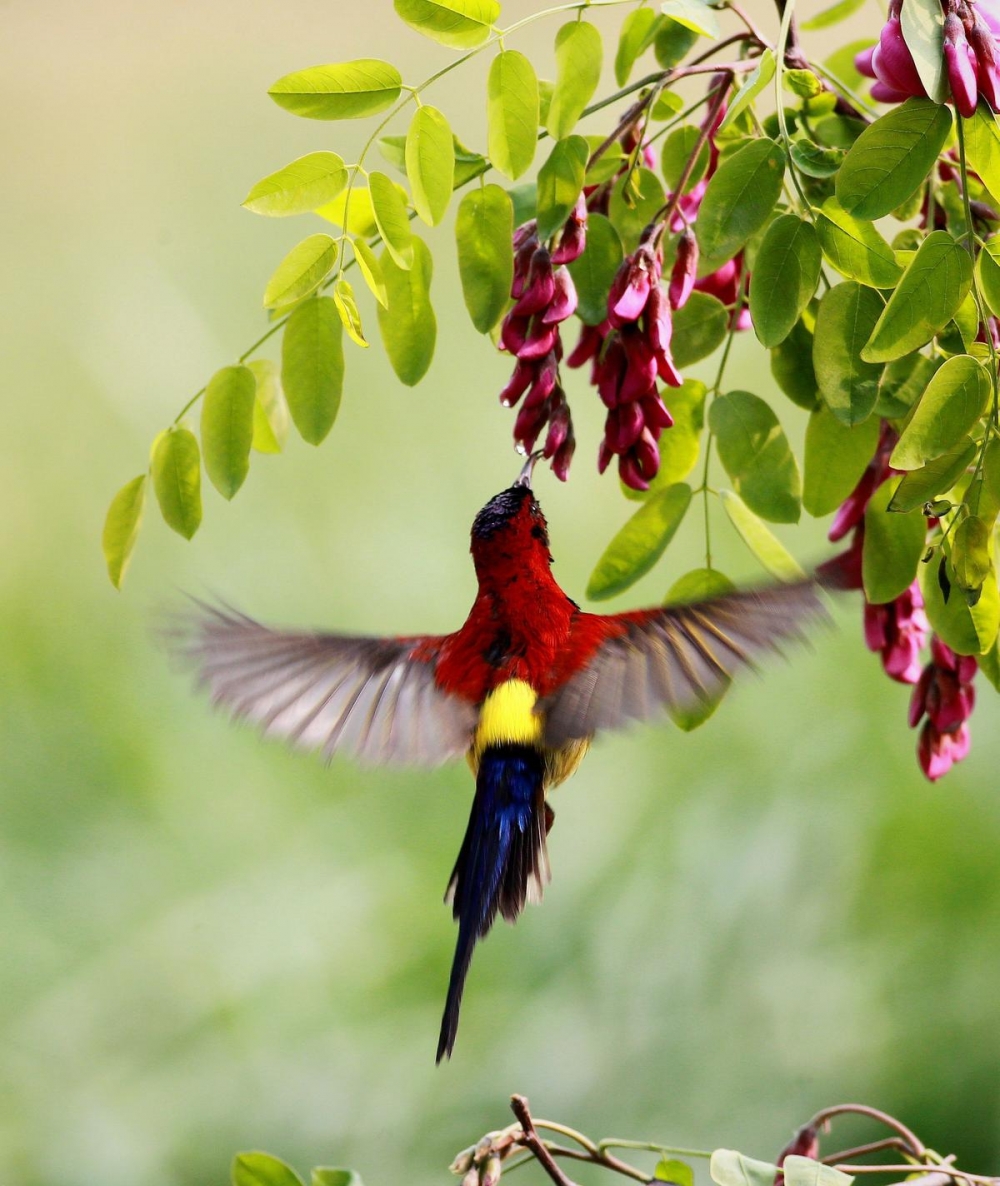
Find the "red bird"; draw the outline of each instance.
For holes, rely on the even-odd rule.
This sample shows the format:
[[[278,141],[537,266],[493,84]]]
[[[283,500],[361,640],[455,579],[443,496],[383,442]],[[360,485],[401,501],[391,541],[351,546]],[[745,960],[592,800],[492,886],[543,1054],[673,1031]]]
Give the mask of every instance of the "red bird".
[[[464,984],[475,944],[488,933],[498,913],[513,923],[527,901],[537,901],[550,874],[545,840],[554,818],[545,794],[575,771],[595,733],[705,702],[721,692],[737,669],[752,666],[756,654],[775,650],[825,612],[814,581],[725,594],[703,602],[607,615],[584,613],[554,581],[546,520],[530,486],[532,457],[515,483],[487,503],[474,520],[470,544],[479,589],[466,623],[452,635],[388,638],[274,630],[232,610],[201,605],[180,636],[179,649],[196,667],[214,702],[302,747],[321,750],[327,760],[342,749],[369,763],[440,763],[465,755],[476,778],[476,791],[464,839],[446,893],[459,927],[437,1053],[438,1062],[453,1051]]]

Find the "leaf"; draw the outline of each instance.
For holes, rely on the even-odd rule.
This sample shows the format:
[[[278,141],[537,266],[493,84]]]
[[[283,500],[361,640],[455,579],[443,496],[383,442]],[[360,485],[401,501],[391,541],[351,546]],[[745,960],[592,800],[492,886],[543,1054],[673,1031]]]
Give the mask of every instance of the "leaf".
[[[232,1186],[302,1186],[301,1180],[291,1167],[279,1159],[268,1154],[260,1152],[250,1152],[237,1155],[233,1162],[231,1173]]]
[[[719,496],[726,514],[744,542],[765,570],[781,580],[790,581],[802,579],[805,575],[799,565],[758,516],[757,517],[733,491],[721,490]]]
[[[664,23],[658,31],[654,43],[654,53],[658,63],[664,69],[670,69],[679,63],[698,40],[699,33],[676,20],[666,17]],[[665,92],[660,97],[659,103],[670,92]],[[678,111],[684,106],[682,102],[676,110]],[[662,114],[653,118],[665,118]]]
[[[772,140],[764,137],[752,141],[724,161],[709,181],[695,226],[702,254],[709,258],[723,260],[732,257],[758,229],[764,226],[780,195],[786,159],[783,149]]]
[[[948,493],[975,458],[977,450],[975,442],[967,436],[961,438],[952,448],[920,468],[905,474],[888,507],[889,511],[904,513],[920,508],[929,502]]]
[[[835,147],[824,147],[805,138],[801,138],[792,142],[789,151],[790,158],[800,172],[809,177],[820,179],[826,179],[836,174],[844,160],[844,151]]]
[[[736,590],[735,585],[715,569],[699,569],[687,574],[678,580],[667,595],[667,603],[671,604],[671,597],[679,590],[682,597],[686,596],[688,601],[697,601]],[[672,1183],[676,1186],[694,1186],[694,1174],[690,1165],[683,1161],[663,1158],[657,1164],[654,1171],[654,1179]]]
[[[342,394],[344,367],[341,320],[333,298],[314,298],[293,311],[285,328],[282,347],[281,378],[291,416],[299,433],[308,444],[319,445],[329,432],[336,418]]]
[[[623,495],[634,501],[640,501],[684,479],[691,473],[698,459],[701,435],[704,424],[704,407],[707,390],[704,383],[696,379],[686,379],[679,388],[666,390],[665,399],[674,421],[673,426],[663,434],[659,442],[660,466],[647,491],[637,491],[621,483]]]
[[[249,457],[253,438],[254,406],[256,395],[256,379],[249,367],[239,365],[224,367],[215,373],[209,381],[202,403],[201,422],[201,438],[205,469],[214,486],[225,499],[231,500],[245,480],[249,470]]]
[[[879,393],[875,410],[877,415],[891,419],[900,419],[905,417],[927,386],[931,378],[944,360],[936,357],[931,359],[919,354],[912,354],[886,365],[879,386]]]
[[[615,596],[636,582],[654,566],[677,531],[691,501],[691,488],[683,483],[677,483],[648,498],[616,534],[597,563],[588,583],[586,594],[591,600],[603,600]]]
[[[488,150],[491,163],[511,181],[521,176],[531,164],[535,155],[539,117],[538,81],[530,61],[518,51],[504,50],[493,59],[488,76]]]
[[[773,78],[776,65],[774,53],[771,49],[766,49],[755,67],[745,78],[727,110],[718,128],[718,133],[725,133],[764,90]]]
[[[938,563],[936,558],[931,563],[921,566],[921,584],[927,617],[933,630],[945,644],[959,654],[976,655],[990,651],[996,642],[1000,620],[1000,598],[995,577],[991,576],[984,581],[979,599],[974,607],[970,607],[964,597],[953,592],[946,602],[938,579]],[[948,564],[948,576],[955,576]]]
[[[682,369],[711,355],[724,342],[728,329],[728,314],[722,302],[710,294],[694,291],[682,307],[673,313],[673,328],[671,340],[671,353],[675,365]]]
[[[676,128],[665,139],[661,153],[661,170],[671,192],[679,187],[681,178],[696,145],[703,131],[694,125],[686,124]],[[688,192],[704,177],[710,161],[711,153],[710,147],[706,139],[699,151],[695,164],[685,184],[684,192]]]
[[[312,1170],[311,1181],[311,1186],[363,1186],[362,1179],[354,1170],[324,1167],[317,1167]]]
[[[852,281],[847,281],[829,290],[820,301],[813,344],[813,363],[821,395],[835,416],[847,425],[859,424],[870,415],[877,399],[881,366],[863,360],[862,350],[883,311],[883,300],[877,291]]]
[[[900,358],[924,345],[952,319],[970,291],[972,280],[972,265],[969,255],[944,231],[935,231],[924,240],[893,292],[861,355],[867,362],[883,362]]]
[[[996,690],[1000,691],[1000,651],[996,642],[979,657],[979,669]]]
[[[857,218],[872,220],[886,216],[907,200],[922,183],[933,166],[948,137],[952,123],[950,109],[925,98],[909,98],[865,129],[851,147],[837,176],[836,195],[842,207]]]
[[[186,539],[191,539],[201,523],[202,511],[200,488],[200,453],[197,439],[188,429],[175,426],[160,434],[153,447],[152,472],[153,487],[163,518],[168,526]]]
[[[778,1170],[775,1166],[748,1158],[733,1150],[719,1149],[712,1153],[710,1164],[710,1174],[713,1181],[719,1186],[773,1186]]]
[[[866,599],[872,604],[883,604],[894,600],[914,581],[926,544],[926,521],[920,513],[896,514],[888,513],[888,506],[899,484],[899,479],[891,478],[880,486],[873,494],[865,512],[862,557],[862,578]]]
[[[430,251],[421,239],[413,237],[414,256],[412,268],[408,270],[401,269],[387,252],[381,259],[389,301],[388,309],[378,308],[378,322],[384,345],[391,364],[400,381],[409,386],[415,385],[425,375],[433,356],[436,339],[436,320],[429,296],[432,273],[432,261]]]
[[[367,286],[374,297],[382,307],[387,307],[388,301],[384,278],[381,267],[377,258],[369,245],[363,238],[355,237],[351,241],[358,267]]]
[[[636,60],[651,46],[662,23],[662,19],[652,9],[643,7],[628,13],[624,20],[620,31],[614,67],[616,80],[619,87],[624,86],[628,81]]]
[[[951,561],[959,588],[970,591],[978,589],[993,570],[993,565],[989,552],[991,530],[983,520],[971,514],[962,520],[951,536]]]
[[[979,105],[971,118],[962,120],[967,159],[972,170],[978,174],[986,188],[994,198],[1000,199],[1000,131],[995,116],[982,99]]]
[[[481,45],[489,38],[493,24],[500,16],[500,6],[497,0],[394,0],[395,12],[411,27],[440,44],[457,49],[471,49]]]
[[[262,453],[276,454],[282,451],[288,434],[289,414],[280,379],[280,370],[274,362],[266,359],[258,359],[247,364],[254,376],[256,388],[253,415],[252,449]]]
[[[978,252],[975,267],[975,276],[982,296],[993,315],[1000,316],[1000,238],[993,238]]]
[[[315,290],[334,268],[338,254],[338,244],[331,236],[321,233],[310,236],[295,246],[284,258],[272,275],[267,284],[263,299],[263,308],[273,308],[291,304]]]
[[[944,13],[938,0],[907,0],[899,12],[901,34],[913,60],[918,75],[927,95],[935,101],[941,102],[950,97],[946,83],[944,65]]]
[[[813,362],[814,336],[801,318],[783,342],[771,350],[770,361],[771,373],[782,392],[796,405],[808,411],[815,409],[819,402],[819,390]]]
[[[458,188],[487,171],[489,164],[483,155],[467,148],[457,137],[453,137],[453,154],[455,159],[454,180],[454,188]]]
[[[828,27],[840,22],[859,10],[864,5],[864,0],[837,0],[839,1],[801,24],[800,28],[804,31],[811,31]]]
[[[332,200],[347,186],[348,173],[343,160],[337,153],[318,151],[301,157],[256,183],[242,205],[254,213],[274,217],[282,217],[309,212]]]
[[[142,474],[133,479],[120,489],[113,498],[107,512],[102,532],[102,548],[109,578],[116,590],[121,588],[140,529],[145,502],[146,486],[146,475]]]
[[[352,285],[345,279],[341,278],[334,286],[332,295],[341,322],[349,337],[360,347],[367,348],[369,344],[365,338],[358,308],[354,297]]]
[[[664,0],[660,8],[660,12],[685,28],[713,39],[718,39],[720,35],[718,23],[713,10],[699,0]]]
[[[855,1177],[808,1157],[792,1154],[783,1159],[782,1169],[787,1186],[850,1186],[855,1181]]]
[[[617,231],[606,217],[598,213],[588,213],[585,249],[579,257],[567,265],[578,296],[577,315],[586,325],[596,326],[607,318],[607,302],[611,284],[623,258],[623,247]]]
[[[736,390],[717,397],[710,407],[709,427],[715,435],[718,455],[737,492],[750,509],[767,520],[786,523],[797,522],[800,516],[801,482],[797,463],[784,433],[772,409],[760,398],[749,392]]]
[[[513,278],[513,206],[507,193],[500,186],[488,185],[465,195],[458,208],[455,228],[459,269],[465,303],[475,328],[481,333],[488,333],[499,321],[507,305]],[[588,226],[588,250],[592,227]]]
[[[835,197],[830,197],[824,203],[816,218],[816,229],[824,256],[841,274],[860,283],[881,289],[893,287],[901,277],[903,270],[896,260],[893,250],[870,222],[854,218],[843,209]]]
[[[773,347],[786,338],[811,300],[818,282],[822,261],[819,239],[812,225],[792,213],[776,218],[768,228],[756,256],[749,295],[750,314],[758,340],[766,347]]]
[[[548,158],[538,171],[536,213],[538,239],[543,242],[561,228],[572,211],[582,191],[589,153],[588,143],[582,136],[572,135],[555,143]]]
[[[560,28],[555,38],[555,51],[557,70],[555,87],[547,115],[546,126],[551,136],[558,141],[570,134],[595,91],[600,80],[603,50],[602,39],[596,27],[587,21],[570,21]]]
[[[972,356],[962,355],[948,359],[933,376],[905,427],[891,455],[890,463],[895,469],[913,470],[942,455],[954,446],[974,427],[989,405],[992,385],[988,371]]]
[[[365,186],[355,185],[340,194],[332,201],[316,209],[314,213],[330,223],[343,228],[352,236],[367,237],[378,233],[369,189]]]
[[[399,268],[406,270],[412,266],[414,255],[414,241],[404,202],[397,187],[388,176],[378,171],[372,171],[369,176],[369,185],[375,222],[388,253]]]
[[[645,228],[654,218],[664,204],[665,196],[662,184],[656,174],[641,166],[633,172],[631,182],[625,174],[614,183],[609,200],[608,216],[618,233],[627,252],[634,251]]]
[[[455,165],[454,140],[448,121],[442,113],[434,107],[423,105],[417,109],[409,126],[405,144],[406,173],[410,183],[413,204],[418,216],[427,224],[433,226],[439,223],[447,210],[453,190]]]
[[[860,74],[855,64],[855,60],[859,52],[873,49],[873,36],[869,36],[841,46],[826,58],[825,67],[842,85],[851,90],[860,90],[868,85],[869,80]]]
[[[852,428],[837,419],[827,407],[821,407],[811,414],[806,430],[804,459],[803,504],[810,515],[820,517],[835,511],[853,491],[874,454],[879,440],[880,424],[875,416]]]
[[[359,59],[344,63],[312,67],[286,75],[273,84],[268,93],[279,106],[297,116],[322,120],[333,120],[361,118],[383,111],[397,101],[401,92],[402,80],[397,69],[384,61],[373,59]]]

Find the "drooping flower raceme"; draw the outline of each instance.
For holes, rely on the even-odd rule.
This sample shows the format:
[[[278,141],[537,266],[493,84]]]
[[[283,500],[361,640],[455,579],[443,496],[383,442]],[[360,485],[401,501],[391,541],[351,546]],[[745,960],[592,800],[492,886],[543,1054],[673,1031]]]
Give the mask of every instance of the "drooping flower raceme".
[[[936,636],[931,643],[931,660],[921,674],[911,697],[909,724],[915,728],[926,714],[926,719],[918,740],[918,756],[921,767],[929,780],[935,781],[948,771],[953,764],[967,756],[970,746],[970,735],[967,723],[975,705],[975,690],[972,682],[978,669],[975,656],[958,656]]]

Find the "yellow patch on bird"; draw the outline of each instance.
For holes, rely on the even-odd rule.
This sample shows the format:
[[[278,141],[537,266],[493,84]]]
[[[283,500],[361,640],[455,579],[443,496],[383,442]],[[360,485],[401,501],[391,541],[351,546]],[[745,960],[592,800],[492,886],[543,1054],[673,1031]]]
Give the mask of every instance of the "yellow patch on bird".
[[[475,737],[474,748],[481,753],[488,746],[511,744],[541,745],[543,728],[542,717],[534,711],[538,698],[536,693],[527,682],[515,679],[506,682],[492,691],[483,702]]]

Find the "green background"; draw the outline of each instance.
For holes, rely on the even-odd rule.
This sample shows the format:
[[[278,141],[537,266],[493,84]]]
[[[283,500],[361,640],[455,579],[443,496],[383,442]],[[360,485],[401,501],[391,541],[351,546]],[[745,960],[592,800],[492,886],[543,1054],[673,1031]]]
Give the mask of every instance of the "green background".
[[[939,786],[922,781],[905,721],[907,695],[863,648],[858,600],[848,597],[812,649],[740,686],[706,728],[688,737],[667,725],[602,740],[556,801],[552,884],[543,907],[491,935],[473,967],[454,1061],[435,1069],[433,1056],[454,931],[441,895],[466,822],[471,783],[466,768],[384,774],[288,754],[211,714],[156,646],[150,623],[184,591],[219,593],[266,620],[376,632],[449,631],[461,621],[475,591],[466,538],[474,511],[515,475],[510,415],[496,401],[510,364],[472,330],[460,299],[449,224],[426,235],[436,254],[437,358],[420,388],[402,389],[376,345],[366,355],[348,345],[348,375],[339,423],[319,451],[293,440],[283,458],[254,457],[249,482],[231,506],[206,487],[204,527],[190,545],[168,531],[151,507],[123,595],[109,587],[97,545],[110,495],[144,466],[150,441],[215,368],[231,361],[261,328],[260,292],[277,259],[319,220],[260,220],[238,208],[251,183],[304,151],[330,147],[352,160],[366,128],[294,120],[265,98],[275,77],[306,65],[373,54],[393,60],[414,83],[451,57],[395,20],[389,2],[39,3],[4,5],[4,374],[0,483],[4,512],[0,605],[0,1181],[31,1186],[221,1184],[234,1150],[263,1147],[298,1164],[353,1164],[370,1183],[444,1181],[454,1151],[508,1121],[506,1096],[525,1091],[538,1112],[589,1131],[774,1156],[793,1128],[820,1106],[853,1097],[896,1112],[930,1143],[980,1171],[998,1171],[1000,834],[996,697],[982,680],[971,757]],[[592,466],[602,415],[595,395],[574,375],[568,384],[581,444],[569,486],[539,474],[560,580],[579,599],[594,561],[632,507]],[[483,145],[484,57],[432,93],[469,145]],[[703,554],[701,517],[693,512],[663,561],[615,606],[652,603]],[[760,350],[743,335],[729,377],[772,400],[795,443],[805,416],[775,392]],[[716,515],[717,560],[735,580],[756,578],[753,561]],[[551,75],[553,19],[512,41]],[[780,532],[806,563],[829,554],[821,524]],[[878,28],[874,5],[852,35]],[[510,0],[508,23],[535,6]],[[840,30],[815,35],[827,53]],[[594,17],[612,30],[622,9]],[[361,314],[377,333],[366,293]]]

